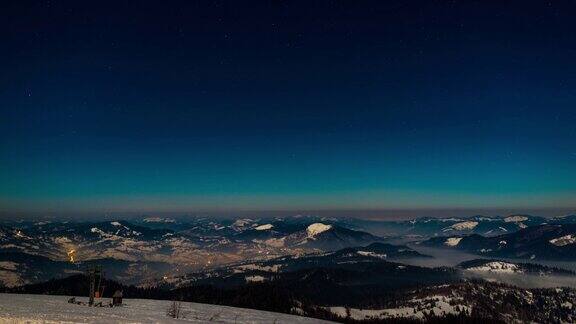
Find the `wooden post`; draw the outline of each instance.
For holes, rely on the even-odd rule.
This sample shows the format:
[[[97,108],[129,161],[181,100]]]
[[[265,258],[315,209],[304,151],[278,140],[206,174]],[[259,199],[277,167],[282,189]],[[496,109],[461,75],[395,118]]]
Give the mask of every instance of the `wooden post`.
[[[100,286],[100,284],[102,277],[102,267],[98,265],[94,266],[88,270],[88,275],[90,283],[89,302],[89,306],[92,306],[94,304],[94,300],[96,296],[96,280],[98,280],[98,286]],[[100,287],[97,288],[100,289]],[[98,294],[99,296],[99,291]]]
[[[89,300],[89,306],[92,306],[94,302],[95,281],[95,268],[91,268],[93,269],[89,269],[89,281],[90,285]]]

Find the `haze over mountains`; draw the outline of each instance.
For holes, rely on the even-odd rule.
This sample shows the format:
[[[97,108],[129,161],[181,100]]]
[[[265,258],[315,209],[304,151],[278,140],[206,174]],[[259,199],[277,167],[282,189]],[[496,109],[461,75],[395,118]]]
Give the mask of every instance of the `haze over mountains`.
[[[80,271],[88,264],[96,262],[107,264],[110,276],[125,282],[135,283],[168,275],[172,276],[250,260],[266,260],[283,256],[334,251],[352,247],[368,246],[376,242],[409,242],[420,245],[460,250],[488,257],[505,257],[521,259],[575,261],[576,216],[549,218],[520,215],[506,217],[434,218],[422,218],[406,221],[380,222],[351,219],[324,218],[308,216],[263,219],[241,219],[229,220],[195,219],[179,221],[170,218],[148,217],[139,220],[94,222],[4,222],[0,228],[0,257],[3,263],[0,269],[4,283],[10,285],[35,282]],[[378,236],[368,233],[372,230],[387,234]],[[393,257],[389,252],[380,254]]]
[[[203,219],[183,223],[161,218],[146,218],[136,223],[117,221],[93,223],[49,222],[35,222],[1,225],[0,230],[0,257],[3,261],[6,284],[12,285],[47,279],[55,275],[51,269],[62,268],[62,275],[78,270],[79,264],[97,261],[115,265],[109,269],[110,274],[129,282],[136,282],[144,278],[161,276],[167,273],[183,273],[187,271],[205,269],[217,265],[255,258],[268,258],[281,255],[333,250],[353,246],[363,246],[383,239],[362,231],[352,230],[335,223],[321,223],[297,219],[281,220],[272,220],[268,223],[247,219],[232,220],[220,222]],[[28,260],[27,255],[35,256]]]

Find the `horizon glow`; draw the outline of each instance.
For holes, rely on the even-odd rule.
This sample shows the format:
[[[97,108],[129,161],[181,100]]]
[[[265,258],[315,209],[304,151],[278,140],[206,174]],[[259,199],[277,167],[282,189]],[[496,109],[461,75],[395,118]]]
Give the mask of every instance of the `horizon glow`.
[[[225,11],[208,4],[186,4],[179,14],[164,7],[151,9],[140,3],[111,12],[94,4],[78,3],[50,7],[15,4],[2,22],[5,32],[2,86],[0,92],[0,216],[75,213],[217,212],[336,210],[421,210],[423,214],[437,210],[513,210],[521,212],[549,209],[569,212],[576,209],[576,70],[570,45],[574,43],[576,23],[562,3],[545,9],[536,4],[524,4],[522,11],[489,4],[434,4],[416,1],[399,7],[390,4],[315,6],[296,4],[289,8],[260,7],[252,10],[230,3]],[[154,11],[155,24],[146,23]],[[65,19],[69,8],[75,19]],[[424,6],[428,14],[418,15]],[[91,19],[103,15],[108,19]]]

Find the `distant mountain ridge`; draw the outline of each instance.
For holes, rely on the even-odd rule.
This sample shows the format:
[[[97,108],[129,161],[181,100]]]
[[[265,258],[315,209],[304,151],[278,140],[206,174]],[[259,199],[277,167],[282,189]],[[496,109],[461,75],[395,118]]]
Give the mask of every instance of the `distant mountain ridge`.
[[[486,237],[476,234],[450,237],[452,236],[435,237],[423,242],[422,245],[457,249],[485,256],[543,260],[576,261],[576,224],[545,224],[526,228],[513,233],[501,235],[493,237]]]
[[[397,222],[382,222],[309,216],[291,217],[223,219],[193,218],[186,221],[162,217],[147,217],[130,221],[116,220],[97,222],[3,222],[0,226],[0,254],[4,263],[0,264],[0,282],[10,285],[38,282],[50,277],[59,277],[77,271],[85,265],[104,260],[116,279],[131,283],[147,282],[153,278],[182,275],[190,272],[211,270],[226,264],[236,264],[248,260],[261,261],[285,256],[342,251],[348,248],[365,247],[375,243],[422,241],[424,245],[457,249],[489,257],[503,257],[545,259],[574,261],[574,244],[576,237],[574,231],[556,229],[575,227],[576,216],[550,218],[522,215],[513,215],[504,217],[426,218]],[[384,224],[400,232],[405,240],[391,241],[395,236],[378,236],[364,230],[368,226],[380,226]],[[387,260],[395,257],[393,249],[363,252],[368,256],[386,255]],[[539,227],[552,229],[540,232],[544,236],[533,235],[522,240],[516,233],[531,233]],[[409,251],[406,257],[421,257]]]
[[[496,236],[515,232],[526,227],[549,224],[576,224],[576,215],[569,215],[545,218],[547,217],[518,214],[513,214],[506,216],[484,216],[480,215],[468,217],[422,217],[409,220],[395,221],[352,219],[342,219],[342,222],[347,223],[350,228],[363,229],[370,228],[371,231],[383,236],[392,237],[403,237],[417,239],[438,236],[454,235],[475,234],[486,236]]]
[[[504,274],[532,274],[540,276],[557,275],[568,276],[572,277],[576,275],[574,271],[532,263],[511,262],[507,260],[493,259],[473,259],[475,260],[470,260],[460,263],[457,267],[465,270],[479,272],[477,273],[486,272]]]

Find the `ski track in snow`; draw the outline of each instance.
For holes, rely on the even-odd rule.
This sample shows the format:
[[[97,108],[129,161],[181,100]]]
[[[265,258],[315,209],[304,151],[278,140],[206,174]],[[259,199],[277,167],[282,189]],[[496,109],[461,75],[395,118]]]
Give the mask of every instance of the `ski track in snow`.
[[[69,296],[34,295],[20,294],[0,294],[0,323],[104,323],[205,323],[209,322],[228,323],[330,323],[316,319],[278,313],[216,305],[182,302],[182,310],[187,317],[181,319],[173,319],[167,316],[166,311],[172,302],[166,300],[124,299],[124,306],[111,308],[107,307],[90,307],[67,303]],[[81,301],[87,301],[88,297],[76,297]],[[103,298],[104,304],[109,302],[110,298]]]

